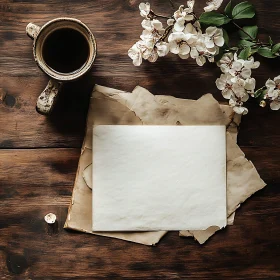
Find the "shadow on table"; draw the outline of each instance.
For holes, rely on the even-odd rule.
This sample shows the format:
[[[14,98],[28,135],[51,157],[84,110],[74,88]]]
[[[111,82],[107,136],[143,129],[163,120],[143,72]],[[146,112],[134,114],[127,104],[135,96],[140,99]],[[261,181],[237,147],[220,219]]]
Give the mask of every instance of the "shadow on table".
[[[92,91],[94,86],[94,80],[90,73],[76,81],[65,83],[62,88],[52,113],[47,117],[48,120],[51,124],[60,134],[73,135],[83,135],[85,128],[85,124],[87,116],[88,109],[90,97]]]

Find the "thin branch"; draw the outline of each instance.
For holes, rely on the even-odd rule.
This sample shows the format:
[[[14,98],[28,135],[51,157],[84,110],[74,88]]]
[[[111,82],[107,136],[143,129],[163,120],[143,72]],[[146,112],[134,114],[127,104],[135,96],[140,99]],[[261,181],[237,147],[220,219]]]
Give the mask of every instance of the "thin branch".
[[[170,19],[170,17],[165,16],[156,14],[154,13],[155,16],[159,18]]]
[[[175,9],[175,6],[172,0],[169,0],[170,3],[173,9]]]
[[[233,21],[232,22],[233,24],[244,33],[253,41],[256,39],[254,38],[247,32],[241,27]]]
[[[232,21],[233,24],[245,34],[253,41],[255,41],[255,38],[254,38],[240,26],[236,23],[237,22]],[[269,43],[265,43],[261,42],[258,40],[259,41],[255,43],[255,46],[270,46],[270,44]]]

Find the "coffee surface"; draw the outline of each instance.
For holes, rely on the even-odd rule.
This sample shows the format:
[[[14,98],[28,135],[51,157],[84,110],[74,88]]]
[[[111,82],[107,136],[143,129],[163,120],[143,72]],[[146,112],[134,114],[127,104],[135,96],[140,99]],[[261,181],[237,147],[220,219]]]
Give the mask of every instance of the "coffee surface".
[[[69,28],[65,28],[56,30],[49,35],[46,39],[43,45],[42,53],[44,61],[49,67],[58,72],[63,73],[70,73],[80,69],[86,62],[88,58],[89,54],[89,45],[86,39],[79,31]]]

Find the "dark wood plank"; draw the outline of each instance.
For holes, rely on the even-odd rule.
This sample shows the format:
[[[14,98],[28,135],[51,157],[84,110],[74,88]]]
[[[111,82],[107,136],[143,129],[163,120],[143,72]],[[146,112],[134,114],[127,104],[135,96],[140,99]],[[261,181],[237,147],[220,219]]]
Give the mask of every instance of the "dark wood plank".
[[[129,91],[139,84],[147,88],[155,94],[167,94],[182,98],[189,98],[196,99],[209,91],[219,100],[224,101],[214,82],[220,73],[218,68],[209,64],[202,68],[198,66],[191,60],[183,60],[171,54],[153,64],[146,62],[139,68],[133,66],[130,59],[127,55],[127,50],[137,39],[141,32],[141,18],[138,11],[138,5],[140,1],[118,1],[114,0],[92,1],[66,1],[59,0],[42,3],[35,1],[17,1],[5,0],[0,6],[0,80],[1,96],[6,96],[0,104],[0,126],[2,130],[0,137],[0,148],[21,147],[80,147],[82,140],[88,100],[92,87],[96,83]],[[25,26],[31,21],[41,25],[51,19],[62,15],[76,17],[87,23],[95,35],[98,43],[98,55],[94,66],[88,77],[74,84],[67,85],[57,107],[57,112],[50,118],[39,116],[35,110],[36,98],[47,83],[47,79],[36,66],[32,57],[32,41],[25,35]],[[279,130],[275,129],[274,123],[279,123],[280,114],[263,110],[255,104],[248,104],[252,114],[244,118],[239,140],[241,145],[268,146],[278,146],[280,135]],[[260,27],[260,33],[265,41],[269,33],[276,42],[280,41],[278,13],[280,9],[280,1],[275,1],[268,5],[263,1],[253,0],[258,12],[258,23]],[[261,68],[253,71],[259,86],[263,85],[267,78],[277,76],[279,69],[279,61],[260,59],[262,63]],[[172,10],[168,0],[152,2],[153,8],[164,14],[169,14]],[[202,9],[204,2],[198,2],[198,12]],[[178,5],[181,1],[175,1]]]
[[[278,170],[279,163],[280,149],[268,148],[257,150],[253,148],[244,148],[247,157],[254,162],[264,180],[268,183],[267,187],[256,194],[250,199],[238,210],[234,226],[230,227],[218,233],[203,246],[190,239],[179,238],[177,232],[170,233],[162,240],[158,246],[153,248],[108,238],[88,235],[64,230],[63,226],[66,216],[79,156],[79,149],[50,149],[4,150],[0,151],[1,164],[0,169],[0,197],[1,201],[0,208],[0,279],[88,279],[95,278],[116,279],[120,278],[137,279],[226,279],[276,279],[280,277],[279,260],[279,219],[280,207],[277,195],[280,184],[280,174]],[[58,218],[58,229],[53,235],[48,230],[43,219],[44,215],[49,212],[54,212]]]

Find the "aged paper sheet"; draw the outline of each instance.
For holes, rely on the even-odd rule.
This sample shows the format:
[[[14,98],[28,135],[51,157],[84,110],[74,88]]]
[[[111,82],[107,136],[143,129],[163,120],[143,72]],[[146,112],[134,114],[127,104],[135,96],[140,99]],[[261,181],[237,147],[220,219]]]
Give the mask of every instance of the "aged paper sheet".
[[[91,191],[87,186],[83,178],[83,172],[86,168],[89,179],[92,175],[87,171],[91,170],[92,142],[92,126],[99,124],[126,124],[124,125],[161,124],[178,125],[201,124],[206,125],[211,124],[226,125],[226,126],[235,143],[238,131],[238,126],[240,122],[240,116],[235,114],[229,106],[225,105],[220,105],[209,93],[196,101],[179,99],[169,96],[155,96],[146,90],[140,87],[136,87],[133,93],[126,92],[96,85],[91,98],[88,116],[86,136],[83,145],[72,196],[72,201],[69,207],[68,215],[65,223],[65,227],[84,232],[117,238],[147,245],[154,245],[161,239],[166,232],[164,231],[159,232],[113,233],[97,233],[92,231],[92,221]],[[251,194],[266,185],[257,175],[257,171],[253,168],[250,174],[243,176],[246,182],[250,183],[255,181],[256,185],[252,184]],[[234,215],[232,214],[228,220],[228,224],[232,224]],[[149,118],[141,115],[141,111],[145,116],[146,112],[153,116]],[[136,106],[144,107],[138,111]],[[182,122],[180,115],[184,117]],[[244,191],[245,196],[246,198],[246,191]],[[232,171],[228,169],[227,172]],[[242,154],[241,150],[237,147]]]

